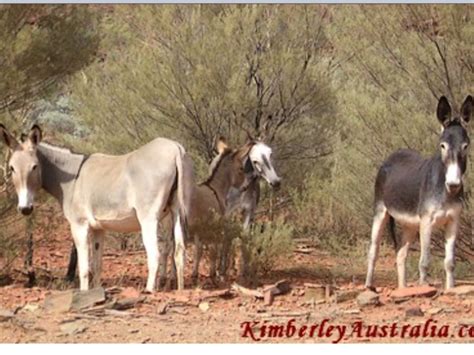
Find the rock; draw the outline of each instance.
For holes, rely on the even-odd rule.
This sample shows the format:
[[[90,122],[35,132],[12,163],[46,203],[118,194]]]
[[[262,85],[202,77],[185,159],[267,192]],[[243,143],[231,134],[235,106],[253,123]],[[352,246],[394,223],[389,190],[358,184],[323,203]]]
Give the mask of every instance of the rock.
[[[116,301],[112,306],[112,309],[119,310],[126,310],[134,307],[138,304],[144,302],[146,298],[145,296],[140,296],[142,297],[131,298],[127,298]]]
[[[96,304],[101,303],[105,301],[105,292],[103,288],[98,288],[86,291],[69,290],[56,293],[49,295],[45,298],[44,305],[45,310],[48,312],[58,313],[67,312],[71,310],[79,310],[93,306]]]
[[[326,288],[324,285],[310,284],[306,283],[305,286],[304,296],[304,300],[308,302],[313,301],[326,300]]]
[[[335,303],[340,303],[351,300],[355,299],[358,296],[359,292],[360,291],[354,290],[350,290],[348,291],[339,291],[334,294],[334,298],[333,299]]]
[[[44,308],[46,312],[60,313],[64,312],[68,312],[71,308],[73,298],[74,290],[69,290],[61,292],[55,293],[46,296],[44,303]]]
[[[460,297],[473,297],[474,295],[474,285],[464,285],[462,286],[458,286],[453,288],[447,289],[444,293],[448,295],[454,295]]]
[[[37,311],[39,309],[39,305],[37,304],[28,304],[26,305],[22,308],[22,309],[26,311],[33,312]]]
[[[169,303],[165,302],[161,304],[160,304],[158,308],[158,313],[159,315],[163,315],[166,314],[168,308],[168,304]]]
[[[357,297],[357,301],[358,305],[362,307],[365,306],[376,306],[380,304],[380,299],[378,294],[372,291],[368,290],[366,290],[358,295]]]
[[[435,315],[441,313],[443,310],[443,308],[431,308],[426,311],[427,314],[431,315]]]
[[[81,321],[73,321],[75,322],[70,322],[62,324],[60,327],[62,333],[69,335],[73,335],[83,333],[87,328],[87,326]]]
[[[201,302],[198,307],[201,311],[206,312],[208,311],[210,307],[208,302]]]
[[[390,295],[395,301],[413,297],[431,297],[437,294],[437,289],[431,286],[416,286],[414,287],[410,287],[399,289],[392,291]]]
[[[263,292],[264,304],[267,305],[271,305],[273,302],[275,296],[285,294],[291,291],[291,287],[289,281],[284,279],[279,281],[274,284],[265,286],[262,291]]]
[[[4,322],[9,320],[13,318],[14,317],[14,313],[8,310],[2,309],[0,309],[0,322]]]
[[[103,302],[106,300],[105,295],[105,290],[101,287],[93,289],[86,291],[75,291],[72,302],[71,308],[75,310],[79,310],[91,307],[95,305]]]
[[[412,307],[414,308],[410,308],[405,311],[405,316],[408,317],[421,317],[425,315],[419,307]]]

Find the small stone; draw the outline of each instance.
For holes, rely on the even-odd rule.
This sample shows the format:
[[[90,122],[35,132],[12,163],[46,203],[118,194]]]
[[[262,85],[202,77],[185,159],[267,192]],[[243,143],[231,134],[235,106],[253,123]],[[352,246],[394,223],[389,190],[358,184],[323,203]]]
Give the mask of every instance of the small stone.
[[[8,310],[2,309],[0,309],[0,322],[4,322],[9,320],[13,318],[14,317],[14,313]]]
[[[325,300],[326,298],[326,291],[325,286],[321,285],[318,287],[313,287],[315,286],[309,287],[307,285],[304,294],[304,300],[308,302],[312,300],[316,301],[321,300]]]
[[[380,299],[378,294],[372,291],[368,290],[366,290],[358,295],[357,298],[357,302],[359,306],[375,306],[380,304]]]
[[[426,311],[427,314],[431,315],[435,315],[441,313],[443,310],[443,308],[431,308]]]
[[[23,307],[23,310],[31,312],[34,312],[38,310],[39,309],[39,305],[37,304],[28,304]]]
[[[71,307],[75,310],[79,310],[91,307],[95,305],[103,302],[106,300],[105,295],[105,290],[101,287],[93,289],[86,291],[77,291],[74,293]]]
[[[74,290],[68,290],[63,292],[59,292],[47,295],[44,302],[44,307],[45,311],[50,312],[57,313],[68,312],[71,308],[73,298]]]
[[[139,329],[131,329],[130,328],[129,333],[134,334],[139,332]]]
[[[414,308],[410,308],[405,311],[405,316],[408,317],[421,317],[425,315],[419,307],[412,307]]]
[[[67,335],[73,335],[82,333],[86,331],[87,327],[83,322],[78,321],[76,322],[69,322],[61,325],[60,328],[63,333]]]
[[[398,289],[394,290],[390,295],[392,299],[396,300],[397,299],[403,299],[409,297],[430,297],[434,296],[438,292],[437,289],[431,286],[416,286],[414,287],[410,287]]]
[[[210,307],[208,302],[201,302],[198,307],[201,311],[206,312],[208,311]]]
[[[352,290],[348,291],[339,291],[334,294],[334,299],[335,303],[340,303],[351,300],[355,299],[358,296],[359,292],[360,291],[355,290]]]
[[[165,302],[161,304],[160,304],[158,308],[158,313],[159,315],[163,315],[166,314],[168,308],[168,304],[169,303]]]

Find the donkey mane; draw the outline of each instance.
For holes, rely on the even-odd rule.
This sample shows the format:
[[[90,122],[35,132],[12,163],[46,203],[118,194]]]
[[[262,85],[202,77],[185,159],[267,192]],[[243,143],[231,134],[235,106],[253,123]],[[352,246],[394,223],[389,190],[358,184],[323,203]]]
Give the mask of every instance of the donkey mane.
[[[70,149],[71,148],[66,147],[62,147],[43,141],[40,144],[40,146],[42,146],[48,149],[58,153],[67,154],[78,155],[87,156],[87,154],[75,152]]]
[[[455,117],[457,118],[454,118],[447,124],[445,128],[456,126],[459,126],[465,128],[465,126],[462,122],[462,121],[459,117]]]
[[[242,147],[242,148],[234,150],[227,148],[220,155],[217,161],[212,168],[211,172],[209,176],[205,181],[200,184],[203,185],[207,185],[214,177],[223,160],[230,155],[232,155],[232,158],[236,155],[240,153],[241,151],[245,151],[247,147],[249,148],[247,152],[250,151],[251,147],[258,143],[257,142],[253,140],[248,142]]]
[[[237,153],[230,149],[230,148],[226,148],[220,155],[216,163],[215,163],[209,176],[205,181],[200,184],[201,185],[206,185],[211,181],[212,181],[223,160],[232,153],[233,154]]]

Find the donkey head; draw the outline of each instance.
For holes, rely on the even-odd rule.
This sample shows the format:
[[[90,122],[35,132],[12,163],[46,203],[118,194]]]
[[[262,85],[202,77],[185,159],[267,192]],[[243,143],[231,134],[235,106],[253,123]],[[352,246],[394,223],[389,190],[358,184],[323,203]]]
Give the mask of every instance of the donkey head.
[[[272,150],[269,146],[264,143],[260,141],[255,141],[249,151],[247,162],[245,166],[247,171],[253,171],[256,177],[260,177],[266,180],[273,188],[278,189],[281,184],[281,178],[277,174],[273,166],[272,159]]]
[[[440,143],[441,157],[446,170],[445,179],[445,186],[449,194],[455,194],[459,192],[462,186],[462,177],[466,170],[469,144],[470,142],[465,126],[469,121],[472,113],[473,99],[471,95],[468,95],[461,107],[460,115],[452,118],[452,111],[449,103],[446,97],[442,96],[438,103],[437,112],[437,116],[443,127],[443,131],[440,138]]]
[[[0,137],[10,150],[11,156],[8,163],[8,167],[18,198],[18,209],[22,214],[27,215],[31,214],[33,210],[33,206],[34,196],[41,186],[41,173],[39,161],[37,155],[37,146],[41,140],[42,136],[41,129],[36,125],[33,126],[29,134],[19,142],[12,136],[2,124],[0,124]]]

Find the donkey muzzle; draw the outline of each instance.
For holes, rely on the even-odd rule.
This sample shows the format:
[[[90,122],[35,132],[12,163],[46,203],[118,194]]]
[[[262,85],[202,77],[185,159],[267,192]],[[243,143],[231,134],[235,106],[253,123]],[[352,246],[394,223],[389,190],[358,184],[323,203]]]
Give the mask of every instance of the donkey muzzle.
[[[23,215],[27,216],[30,215],[33,211],[33,206],[28,206],[26,207],[18,207],[19,213],[20,211]]]
[[[447,191],[451,194],[455,194],[459,192],[462,186],[462,184],[460,183],[446,183],[446,187]]]
[[[281,183],[281,179],[278,179],[273,181],[269,184],[271,185],[273,189],[278,190],[280,189]]]

